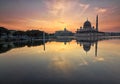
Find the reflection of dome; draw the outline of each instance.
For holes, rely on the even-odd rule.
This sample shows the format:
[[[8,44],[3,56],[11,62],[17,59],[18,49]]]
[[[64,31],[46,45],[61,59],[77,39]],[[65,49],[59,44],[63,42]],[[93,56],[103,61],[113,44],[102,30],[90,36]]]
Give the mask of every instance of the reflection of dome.
[[[88,20],[84,23],[83,28],[91,28],[91,24],[90,21],[89,22]]]
[[[87,52],[90,50],[91,46],[92,45],[83,45],[83,49]]]

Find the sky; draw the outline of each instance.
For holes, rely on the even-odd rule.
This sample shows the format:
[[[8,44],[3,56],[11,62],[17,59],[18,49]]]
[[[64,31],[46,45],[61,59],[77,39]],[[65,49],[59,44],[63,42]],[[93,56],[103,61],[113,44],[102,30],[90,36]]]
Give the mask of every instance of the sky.
[[[109,31],[116,32],[120,32],[120,4],[119,6],[120,0],[0,0],[0,26],[5,27],[9,29],[20,30],[25,30],[23,31],[35,29],[36,30],[41,30],[47,32],[52,33],[59,30],[63,30],[65,27],[69,30],[73,32],[74,32],[78,29],[83,26],[84,23],[87,19],[91,22],[92,26],[95,26],[96,20],[96,16],[98,13],[99,17],[99,30],[102,31],[111,32]]]

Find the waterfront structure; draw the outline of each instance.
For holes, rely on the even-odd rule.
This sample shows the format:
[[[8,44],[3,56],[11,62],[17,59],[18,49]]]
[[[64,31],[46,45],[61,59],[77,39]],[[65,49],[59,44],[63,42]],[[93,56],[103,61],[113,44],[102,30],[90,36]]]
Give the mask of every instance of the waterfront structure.
[[[17,40],[30,40],[39,39],[43,39],[43,36],[45,36],[48,40],[48,33],[43,32],[45,31],[33,30],[22,31],[14,30],[8,30],[7,28],[1,27],[0,28],[0,41],[3,40],[8,40],[6,41],[10,40],[8,41]],[[45,35],[43,35],[43,34],[44,34]]]
[[[80,29],[77,29],[75,36],[78,36],[76,37],[81,36],[85,36],[83,37],[88,36],[97,36],[95,35],[99,36],[104,35],[104,32],[99,32],[98,29],[99,31],[98,26],[98,14],[96,17],[96,28],[94,28],[94,25],[92,28],[91,22],[87,19],[88,20],[84,22],[83,27],[80,27]]]
[[[54,35],[55,37],[64,36],[73,36],[73,34],[70,30],[69,32],[65,27],[64,30],[56,31]]]

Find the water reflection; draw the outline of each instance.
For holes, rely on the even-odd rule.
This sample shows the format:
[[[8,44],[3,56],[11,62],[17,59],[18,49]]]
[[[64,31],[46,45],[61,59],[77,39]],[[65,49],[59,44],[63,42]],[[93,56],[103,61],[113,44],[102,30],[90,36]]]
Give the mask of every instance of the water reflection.
[[[95,56],[97,56],[98,46],[98,42],[100,41],[107,40],[116,39],[120,39],[120,37],[98,37],[100,38],[96,37],[92,38],[91,37],[87,38],[89,37],[85,38],[58,38],[54,39],[50,40],[52,39],[37,40],[23,41],[17,41],[13,42],[15,41],[9,42],[1,42],[0,45],[0,53],[4,53],[14,48],[18,48],[27,46],[28,47],[40,46],[43,45],[43,49],[45,52],[46,46],[44,45],[48,42],[55,42],[53,41],[58,42],[63,42],[65,46],[68,42],[69,44],[72,40],[76,40],[76,43],[79,44],[81,45],[79,46],[83,46],[83,50],[87,53],[89,50],[90,52],[91,46],[94,46],[95,48]]]
[[[27,46],[28,47],[38,46],[43,45],[49,41],[47,40],[45,40],[45,42],[42,40],[33,40],[29,41],[17,41],[13,42],[15,41],[9,42],[1,42],[0,45],[0,53],[4,53],[14,48],[18,48]]]
[[[84,41],[78,40],[76,40],[79,45],[80,43],[80,46],[83,46],[84,51],[87,53],[89,50],[90,52],[91,46],[95,46],[95,56],[97,56],[97,51],[98,41],[94,40],[93,41],[89,40]]]
[[[120,69],[119,67],[120,63],[120,58],[119,49],[120,49],[118,45],[120,41],[118,40],[110,40],[113,39],[118,39],[120,38],[102,37],[99,37],[95,38],[60,38],[45,40],[22,41],[12,42],[1,42],[0,45],[0,49],[1,53],[0,56],[0,83],[13,84],[35,84],[33,83],[40,84],[115,84],[120,83],[119,79],[120,77],[119,73]],[[109,48],[111,48],[112,46],[113,50]],[[89,56],[86,56],[86,52],[87,54]],[[96,56],[98,57],[94,57],[94,55]],[[100,83],[97,82],[99,81]]]

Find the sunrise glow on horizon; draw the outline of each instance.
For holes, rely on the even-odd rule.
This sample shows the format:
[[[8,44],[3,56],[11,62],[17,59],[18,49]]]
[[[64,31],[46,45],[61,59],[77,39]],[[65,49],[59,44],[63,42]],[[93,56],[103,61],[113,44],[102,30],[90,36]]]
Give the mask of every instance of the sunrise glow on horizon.
[[[69,30],[73,32],[74,32],[83,25],[84,22],[88,19],[92,24],[92,26],[95,26],[96,21],[96,17],[97,13],[99,16],[99,30],[101,31],[105,31],[110,32],[108,31],[116,32],[120,32],[120,24],[119,26],[120,20],[120,4],[119,6],[120,0],[101,0],[103,1],[97,0],[55,0],[0,0],[0,13],[1,11],[0,18],[0,26],[10,29],[19,30],[24,30],[24,31],[33,29],[38,30],[42,30],[46,32],[52,33],[58,30],[62,30],[66,27]]]

